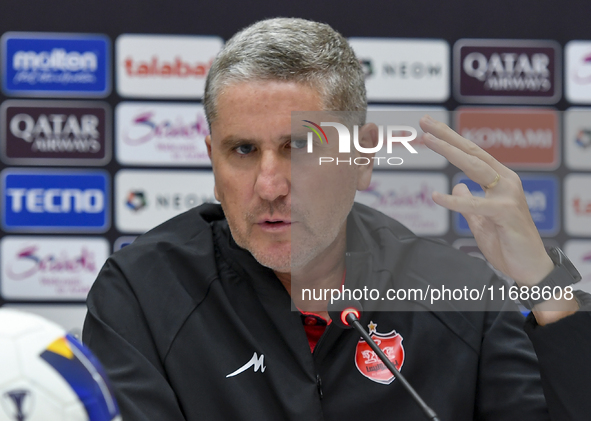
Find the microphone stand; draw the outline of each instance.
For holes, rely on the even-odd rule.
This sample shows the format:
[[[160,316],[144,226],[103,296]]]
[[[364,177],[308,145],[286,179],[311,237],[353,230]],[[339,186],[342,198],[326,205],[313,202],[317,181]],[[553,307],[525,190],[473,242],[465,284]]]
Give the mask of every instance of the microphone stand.
[[[379,347],[371,338],[365,330],[354,312],[348,312],[345,318],[347,322],[357,330],[362,337],[378,356],[394,376],[402,383],[404,387],[421,408],[429,420],[436,421],[440,421],[434,410],[427,405],[406,379],[398,370],[392,362],[388,359],[384,353]]]

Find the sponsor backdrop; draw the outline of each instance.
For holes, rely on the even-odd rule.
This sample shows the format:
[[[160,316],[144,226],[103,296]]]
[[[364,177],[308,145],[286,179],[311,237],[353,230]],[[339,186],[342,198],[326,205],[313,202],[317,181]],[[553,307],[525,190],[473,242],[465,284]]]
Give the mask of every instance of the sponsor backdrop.
[[[352,0],[319,3],[303,0],[298,6],[267,0],[247,9],[235,0],[205,3],[179,0],[173,5],[152,0],[119,2],[108,0],[94,4],[57,0],[47,8],[31,0],[0,5],[0,169],[1,173],[0,228],[0,304],[40,313],[80,333],[86,295],[107,255],[133,242],[137,235],[194,206],[214,200],[211,167],[204,144],[208,129],[201,102],[205,78],[215,56],[233,32],[259,19],[276,16],[299,16],[327,22],[349,38],[365,71],[369,102],[373,111],[404,110],[405,121],[376,122],[415,125],[424,113],[446,122],[521,175],[530,211],[547,246],[561,245],[583,273],[584,280],[591,281],[591,44],[584,2],[550,3],[501,1],[494,4],[455,0],[439,4],[423,0],[401,3],[383,2],[370,8]],[[434,205],[430,196],[433,190],[449,192],[456,182],[465,182],[475,195],[483,191],[452,166],[416,141],[417,155],[405,154],[403,166],[379,165],[368,191],[358,193],[358,200],[400,220],[418,234],[444,240],[467,253],[481,257],[464,218]]]

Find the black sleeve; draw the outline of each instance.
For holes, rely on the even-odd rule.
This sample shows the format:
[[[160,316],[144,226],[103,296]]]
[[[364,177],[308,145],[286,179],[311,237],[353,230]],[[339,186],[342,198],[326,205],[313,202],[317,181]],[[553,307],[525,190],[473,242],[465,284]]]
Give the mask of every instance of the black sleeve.
[[[532,342],[539,361],[543,388],[552,421],[591,420],[591,394],[589,393],[591,381],[591,312],[583,310],[558,321],[542,327],[537,325],[534,315],[530,314],[526,320],[525,329]]]
[[[509,307],[503,311],[497,312],[487,312],[485,318],[485,330],[481,348],[477,395],[474,419],[490,421],[547,421],[551,419],[547,407],[542,388],[538,363],[533,347],[523,329],[524,317],[520,312],[508,309],[514,306],[513,303],[506,303]]]
[[[162,420],[179,421],[185,420],[174,393],[166,378],[166,374],[146,320],[136,297],[124,276],[115,263],[110,259],[103,268],[87,299],[88,311],[83,328],[83,341],[95,354],[102,363],[113,384],[123,420],[128,421]]]

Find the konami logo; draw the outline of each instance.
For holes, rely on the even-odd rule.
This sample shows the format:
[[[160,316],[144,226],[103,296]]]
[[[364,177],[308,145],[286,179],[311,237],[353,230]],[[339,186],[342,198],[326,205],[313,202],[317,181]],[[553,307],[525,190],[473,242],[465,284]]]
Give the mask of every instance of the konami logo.
[[[200,99],[203,94],[205,79],[213,60],[224,44],[220,37],[206,36],[131,35],[125,34],[119,37],[116,42],[117,90],[120,95],[134,97],[183,98]]]
[[[483,108],[462,108],[456,114],[456,131],[466,138],[474,142],[504,164],[514,169],[555,169],[559,163],[559,151],[558,114],[555,110],[524,108]]]

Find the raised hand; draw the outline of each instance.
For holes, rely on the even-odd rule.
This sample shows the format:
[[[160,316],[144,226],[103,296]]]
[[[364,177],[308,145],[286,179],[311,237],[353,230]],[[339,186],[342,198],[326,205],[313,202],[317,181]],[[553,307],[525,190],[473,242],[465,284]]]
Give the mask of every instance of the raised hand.
[[[443,156],[451,163],[464,172],[469,178],[482,186],[485,191],[485,197],[473,196],[465,184],[459,184],[454,187],[451,195],[434,192],[433,199],[436,203],[451,210],[459,212],[465,217],[481,251],[489,262],[496,268],[515,280],[520,286],[534,286],[553,270],[554,264],[547,254],[537,229],[531,217],[519,176],[474,143],[462,137],[445,124],[426,116],[421,119],[420,125],[424,132],[423,141],[429,148]],[[560,307],[570,314],[579,307],[574,300]],[[550,303],[541,303],[539,309],[548,308]],[[566,314],[553,314],[550,321]],[[545,318],[535,313],[538,322]]]

